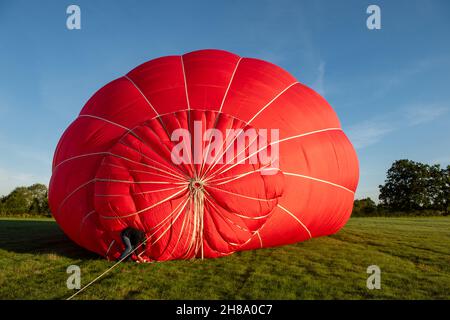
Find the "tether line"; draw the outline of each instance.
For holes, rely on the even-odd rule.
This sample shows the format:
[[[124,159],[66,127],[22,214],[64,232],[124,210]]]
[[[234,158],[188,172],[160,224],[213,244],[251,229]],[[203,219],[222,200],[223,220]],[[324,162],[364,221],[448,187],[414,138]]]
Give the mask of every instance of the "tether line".
[[[112,266],[94,279],[86,285],[69,297],[65,300],[70,300],[82,292],[87,288],[97,281],[110,271],[120,264],[120,263],[126,259],[131,255],[147,241],[151,237],[147,237],[145,241],[140,243],[139,245],[128,254],[120,260],[118,261]]]

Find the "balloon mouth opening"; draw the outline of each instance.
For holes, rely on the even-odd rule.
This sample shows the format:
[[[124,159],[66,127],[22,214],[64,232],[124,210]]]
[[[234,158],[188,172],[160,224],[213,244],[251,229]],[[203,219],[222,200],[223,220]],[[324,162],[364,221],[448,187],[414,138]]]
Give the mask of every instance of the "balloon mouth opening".
[[[203,191],[204,186],[205,182],[199,179],[193,178],[194,179],[190,179],[189,184],[189,188],[191,192],[196,192]]]

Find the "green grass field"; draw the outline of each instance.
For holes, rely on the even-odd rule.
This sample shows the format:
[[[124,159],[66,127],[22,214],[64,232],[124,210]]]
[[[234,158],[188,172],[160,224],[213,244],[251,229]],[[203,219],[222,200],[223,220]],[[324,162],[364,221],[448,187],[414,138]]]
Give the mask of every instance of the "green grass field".
[[[353,218],[338,234],[288,246],[238,253],[225,258],[190,261],[176,261],[148,264],[123,263],[76,297],[76,299],[450,299],[450,218],[437,217],[433,218]],[[52,219],[35,220],[2,218],[0,222],[0,299],[65,299],[74,292],[66,288],[67,266],[75,264],[80,266],[82,274],[82,285],[86,284],[113,264],[79,248],[66,238]],[[370,290],[366,288],[367,270],[368,265],[378,265],[381,269],[381,290]]]

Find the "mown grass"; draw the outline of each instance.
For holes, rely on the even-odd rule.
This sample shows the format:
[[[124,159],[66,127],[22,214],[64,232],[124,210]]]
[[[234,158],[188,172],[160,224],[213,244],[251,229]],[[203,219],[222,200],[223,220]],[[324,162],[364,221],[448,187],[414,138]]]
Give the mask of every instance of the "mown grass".
[[[418,218],[353,218],[338,234],[293,245],[238,253],[225,258],[190,261],[174,261],[142,265],[133,263],[124,263],[77,296],[76,299],[450,299],[450,217]],[[80,266],[82,274],[82,285],[86,284],[113,264],[80,248],[67,239],[52,219],[4,219],[0,220],[0,299],[65,299],[74,292],[66,288],[67,266],[75,264]],[[366,288],[367,266],[376,264],[381,268],[381,290],[370,290]]]

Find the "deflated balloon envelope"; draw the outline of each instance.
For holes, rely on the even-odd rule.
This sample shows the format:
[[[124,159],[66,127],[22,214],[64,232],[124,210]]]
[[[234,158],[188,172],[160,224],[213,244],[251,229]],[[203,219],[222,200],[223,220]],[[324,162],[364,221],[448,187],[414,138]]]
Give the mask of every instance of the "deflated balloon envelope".
[[[354,149],[342,130],[335,112],[320,95],[300,83],[287,72],[273,64],[258,59],[246,58],[221,50],[200,50],[183,55],[162,57],[142,64],[124,76],[109,83],[94,94],[62,136],[55,151],[49,194],[50,207],[57,222],[68,236],[80,245],[110,259],[116,259],[123,249],[120,239],[120,231],[129,226],[145,231],[150,241],[144,255],[153,260],[165,260],[223,256],[238,251],[288,244],[335,233],[344,225],[350,216],[358,180],[358,164]],[[230,129],[261,132],[278,129],[278,138],[269,140],[268,149],[278,149],[278,170],[264,175],[265,164],[260,161],[204,161],[197,163],[174,163],[172,153],[179,141],[172,141],[174,131],[181,129],[193,134],[193,127],[199,125],[204,131],[214,128],[225,137]],[[244,159],[250,156],[255,143],[245,139]],[[201,141],[202,150],[208,150],[213,139]],[[229,140],[222,149],[235,148]],[[219,159],[220,151],[211,158]]]

